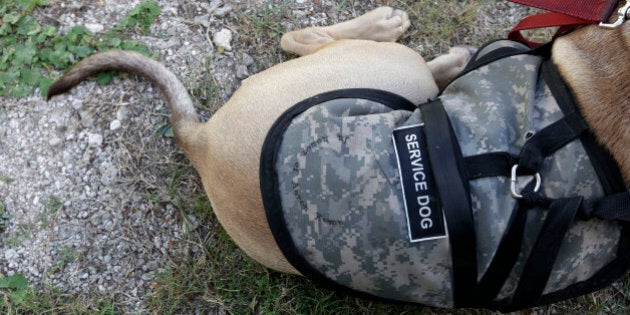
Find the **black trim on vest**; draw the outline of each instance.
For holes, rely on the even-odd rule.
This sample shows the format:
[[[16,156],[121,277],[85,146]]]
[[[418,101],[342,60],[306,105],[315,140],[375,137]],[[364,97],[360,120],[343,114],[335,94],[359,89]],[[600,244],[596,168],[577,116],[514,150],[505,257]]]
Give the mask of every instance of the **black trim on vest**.
[[[516,47],[512,47],[506,46],[495,49],[487,53],[480,57],[479,54],[485,50],[489,46],[499,42],[505,41],[523,44],[522,43],[506,39],[498,39],[491,41],[478,48],[477,52],[471,57],[470,61],[462,71],[462,73],[467,73],[491,62],[507,57],[520,54],[529,52],[530,50],[524,43],[522,48]]]
[[[504,58],[520,55],[534,55],[546,58],[550,55],[550,50],[551,46],[549,43],[534,49],[528,48],[521,49],[514,47],[502,47],[490,52],[479,58],[478,54],[484,50],[488,46],[501,41],[510,41],[528,46],[518,41],[514,41],[506,39],[497,39],[485,44],[477,50],[477,52],[472,56],[471,60],[459,74],[446,84],[439,94],[440,96],[449,84],[472,71],[476,70],[481,67]]]
[[[262,148],[260,160],[260,178],[261,192],[268,223],[275,240],[278,246],[289,263],[303,275],[315,282],[335,290],[346,292],[356,295],[375,299],[372,295],[341,286],[328,278],[313,267],[300,254],[292,240],[286,224],[282,209],[279,187],[279,179],[275,169],[279,149],[282,143],[284,133],[295,117],[312,107],[331,100],[345,98],[364,99],[380,103],[395,110],[405,110],[412,111],[417,109],[416,105],[401,96],[385,91],[370,89],[343,89],[317,95],[302,101],[290,108],[277,119],[268,132]],[[375,297],[381,301],[386,299]]]
[[[424,128],[429,156],[434,174],[439,174],[435,179],[447,224],[452,257],[453,287],[454,302],[456,307],[466,307],[479,306],[479,302],[476,297],[477,285],[476,236],[474,226],[474,220],[470,204],[470,195],[467,183],[462,175],[462,155],[447,114],[440,100],[419,106],[425,126]]]

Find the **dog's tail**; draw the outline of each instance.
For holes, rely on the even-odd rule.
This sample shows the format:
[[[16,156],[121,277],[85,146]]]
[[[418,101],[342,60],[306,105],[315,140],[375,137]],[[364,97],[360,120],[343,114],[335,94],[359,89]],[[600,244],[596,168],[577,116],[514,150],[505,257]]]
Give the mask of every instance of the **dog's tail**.
[[[66,92],[86,78],[100,72],[110,70],[116,70],[140,75],[152,81],[164,94],[170,107],[171,114],[170,119],[176,140],[188,157],[194,161],[193,154],[204,150],[197,146],[204,145],[204,141],[198,138],[200,122],[188,92],[176,76],[160,63],[137,52],[117,50],[111,50],[90,56],[79,63],[63,76],[54,82],[49,88],[47,98]]]

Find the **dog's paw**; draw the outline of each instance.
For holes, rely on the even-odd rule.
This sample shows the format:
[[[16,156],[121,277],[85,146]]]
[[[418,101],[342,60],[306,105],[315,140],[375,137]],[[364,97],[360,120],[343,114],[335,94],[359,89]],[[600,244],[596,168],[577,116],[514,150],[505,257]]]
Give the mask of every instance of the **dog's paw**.
[[[478,49],[472,46],[456,46],[450,48],[448,54],[453,56],[456,66],[462,67],[466,65],[477,51]]]
[[[394,9],[390,7],[380,7],[369,12],[353,20],[358,24],[355,26],[358,33],[357,39],[363,39],[384,42],[392,42],[397,40],[410,26],[410,22],[408,14],[402,10]]]

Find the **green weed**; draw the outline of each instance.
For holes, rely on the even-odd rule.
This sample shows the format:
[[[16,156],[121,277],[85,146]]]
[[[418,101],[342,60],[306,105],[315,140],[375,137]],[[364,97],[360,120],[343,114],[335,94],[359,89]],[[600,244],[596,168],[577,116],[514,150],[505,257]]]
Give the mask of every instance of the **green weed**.
[[[146,32],[160,12],[159,6],[152,0],[144,1],[128,13],[118,25],[100,37],[95,36],[84,26],[75,26],[66,34],[62,36],[54,26],[43,26],[30,15],[35,7],[48,5],[48,1],[38,0],[23,0],[19,1],[0,1],[0,96],[10,96],[23,97],[32,93],[35,88],[39,88],[42,95],[46,94],[48,88],[53,81],[50,77],[53,70],[62,71],[66,69],[75,62],[97,51],[112,49],[120,49],[133,50],[150,55],[147,47],[134,41],[126,39],[130,33],[137,29],[141,32]],[[112,78],[112,73],[105,73],[98,76],[99,83],[107,83]]]
[[[65,294],[56,288],[47,287],[37,290],[31,286],[26,278],[21,274],[14,274],[16,275],[5,277],[0,277],[0,313],[9,315],[18,314],[100,314],[104,315],[117,314],[114,303],[112,301],[99,296],[87,296],[76,294]]]

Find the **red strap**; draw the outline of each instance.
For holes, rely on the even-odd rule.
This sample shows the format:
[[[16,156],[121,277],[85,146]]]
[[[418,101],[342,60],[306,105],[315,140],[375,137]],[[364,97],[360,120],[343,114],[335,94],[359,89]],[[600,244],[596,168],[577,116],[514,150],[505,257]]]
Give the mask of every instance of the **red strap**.
[[[534,48],[542,45],[542,44],[530,41],[524,37],[521,33],[522,30],[561,26],[556,35],[580,25],[589,24],[594,23],[583,19],[560,13],[552,12],[547,12],[528,17],[524,19],[515,27],[511,30],[508,36],[509,39],[520,41],[525,43]]]
[[[509,1],[550,11],[561,13],[593,22],[587,24],[597,23],[607,20],[614,11],[619,1],[617,0],[509,0]]]

